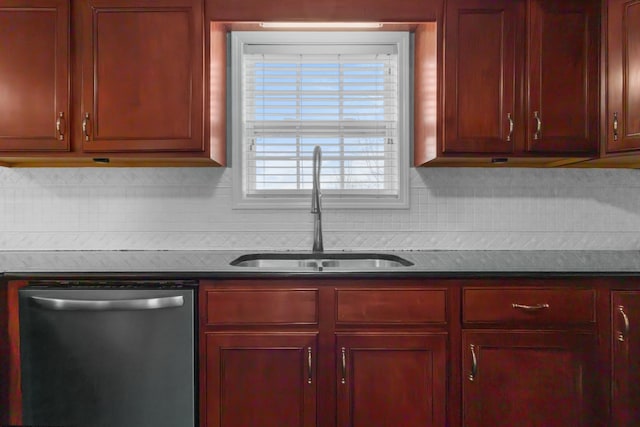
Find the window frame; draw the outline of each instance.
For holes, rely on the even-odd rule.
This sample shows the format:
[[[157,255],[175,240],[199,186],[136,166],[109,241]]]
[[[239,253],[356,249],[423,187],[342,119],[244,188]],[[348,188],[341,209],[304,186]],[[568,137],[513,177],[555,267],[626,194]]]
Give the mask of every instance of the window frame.
[[[323,193],[323,208],[338,208],[355,209],[362,208],[385,209],[409,209],[409,183],[410,151],[412,144],[412,132],[410,116],[413,98],[411,93],[412,83],[410,68],[412,62],[410,46],[411,42],[410,33],[406,31],[321,31],[232,31],[230,35],[231,68],[229,73],[231,82],[231,95],[230,99],[233,183],[233,209],[308,209],[310,205],[310,196],[275,191],[261,196],[252,195],[247,197],[244,169],[243,134],[242,86],[243,54],[245,44],[290,44],[293,39],[296,44],[316,43],[379,44],[395,44],[398,52],[398,131],[397,135],[398,153],[398,194],[394,196],[359,195],[335,192]]]

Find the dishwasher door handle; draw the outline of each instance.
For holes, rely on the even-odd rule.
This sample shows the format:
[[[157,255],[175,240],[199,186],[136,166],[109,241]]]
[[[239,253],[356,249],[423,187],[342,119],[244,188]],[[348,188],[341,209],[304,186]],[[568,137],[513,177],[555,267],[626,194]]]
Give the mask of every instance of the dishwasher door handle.
[[[184,300],[183,296],[177,296],[137,299],[113,300],[99,300],[67,299],[31,296],[31,300],[40,307],[51,310],[62,311],[111,311],[134,310],[147,310],[180,307],[184,305]]]

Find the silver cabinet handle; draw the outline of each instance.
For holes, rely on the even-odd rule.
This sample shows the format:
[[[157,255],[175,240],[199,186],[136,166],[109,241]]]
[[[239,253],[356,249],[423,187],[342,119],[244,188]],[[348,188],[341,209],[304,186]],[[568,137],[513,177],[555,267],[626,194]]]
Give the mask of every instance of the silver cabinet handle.
[[[307,351],[307,366],[308,370],[307,381],[308,384],[312,384],[312,371],[313,373],[312,366],[313,368],[312,359],[312,348],[308,346]]]
[[[506,139],[507,142],[511,142],[514,130],[514,121],[511,113],[507,113],[507,118],[509,122],[509,133]]]
[[[618,139],[618,113],[616,112],[614,112],[613,117],[613,137],[614,141],[617,141]]]
[[[169,308],[184,306],[184,300],[183,296],[178,296],[138,299],[116,300],[96,300],[66,299],[32,296],[31,299],[34,303],[46,309],[60,311],[76,311],[80,310],[89,311],[111,311],[134,310],[147,310]]]
[[[469,381],[473,382],[476,379],[478,371],[478,362],[476,354],[476,346],[472,344],[470,346],[470,350],[472,359],[471,370],[468,376]]]
[[[341,347],[341,363],[342,373],[341,382],[342,384],[346,384],[346,351],[345,347]]]
[[[66,127],[66,125],[64,117],[64,112],[59,112],[58,117],[56,121],[56,130],[58,134],[58,140],[62,141],[63,139],[64,141],[64,135]]]
[[[89,113],[85,113],[82,124],[82,131],[86,142],[90,140],[89,133],[89,127],[90,115]]]
[[[550,305],[546,303],[533,305],[525,305],[514,303],[513,302],[512,307],[512,308],[530,312],[540,311],[541,310],[550,308]]]
[[[624,309],[624,306],[621,305],[617,307],[618,312],[621,314],[623,321],[623,330],[618,332],[618,336],[617,337],[618,341],[623,342],[625,341],[627,336],[628,336],[630,329],[630,324],[629,319]]]
[[[536,121],[536,130],[533,137],[534,140],[538,140],[541,139],[542,125],[542,121],[540,115],[538,111],[534,111],[534,117]]]

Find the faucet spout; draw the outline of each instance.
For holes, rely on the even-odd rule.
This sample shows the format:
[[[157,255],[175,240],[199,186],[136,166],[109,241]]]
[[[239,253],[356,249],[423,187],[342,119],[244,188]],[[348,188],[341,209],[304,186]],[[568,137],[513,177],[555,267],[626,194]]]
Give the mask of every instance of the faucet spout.
[[[314,214],[314,235],[312,252],[323,252],[322,217],[320,182],[321,152],[321,146],[315,146],[313,154],[312,171],[312,180],[313,184],[311,202],[311,213]]]

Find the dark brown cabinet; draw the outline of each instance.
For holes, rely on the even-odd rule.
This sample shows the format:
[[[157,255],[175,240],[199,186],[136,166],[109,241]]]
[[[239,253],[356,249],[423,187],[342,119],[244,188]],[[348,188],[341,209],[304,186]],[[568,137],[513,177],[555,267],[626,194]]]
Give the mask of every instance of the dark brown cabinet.
[[[599,4],[595,1],[563,1],[539,0],[519,1],[455,0],[447,3],[445,44],[444,83],[444,136],[439,155],[451,158],[518,158],[545,163],[544,158],[573,157],[587,158],[597,154],[599,99],[598,69],[599,53]]]
[[[419,289],[416,281],[391,287],[383,280],[366,281],[367,290],[351,286],[349,281],[337,281],[328,286],[314,286],[315,280],[230,280],[201,285],[202,363],[201,367],[202,425],[208,427],[280,427],[284,426],[361,427],[442,427],[446,426],[447,390],[447,370],[446,291],[442,289]]]
[[[206,371],[205,382],[207,390],[206,413],[203,425],[209,427],[274,427],[289,426],[316,427],[317,372],[315,360],[318,348],[316,333],[275,333],[267,332],[262,334],[235,333],[231,334],[219,333],[206,333]]]
[[[379,426],[428,427],[445,426],[446,390],[446,333],[417,334],[399,333],[362,333],[338,334],[336,339],[339,364],[338,374],[336,380],[338,384],[337,397],[337,418],[339,427],[368,427]]]
[[[121,166],[222,165],[226,163],[226,141],[218,129],[206,129],[213,137],[205,139],[204,120],[205,93],[204,82],[204,8],[202,0],[161,0],[152,2],[141,0],[9,0],[0,5],[0,36],[4,42],[0,54],[0,165],[82,166],[108,163]]]
[[[630,427],[640,425],[640,315],[640,291],[635,291],[614,291],[612,297],[612,341],[613,349],[612,408],[613,422],[612,427]]]
[[[463,422],[466,427],[510,427],[516,425],[559,427],[571,426],[580,427],[596,426],[594,415],[594,365],[592,358],[596,348],[595,335],[588,333],[544,331],[473,331],[463,332]]]
[[[66,151],[70,149],[69,125],[70,103],[70,72],[70,51],[69,28],[70,13],[68,0],[6,0],[0,6],[0,69],[0,151],[14,152],[31,151]]]
[[[447,3],[447,12],[445,72],[445,137],[442,150],[443,154],[464,153],[495,153],[508,154],[516,151],[516,122],[520,117],[516,107],[517,87],[522,83],[515,78],[522,78],[521,65],[518,56],[523,45],[524,3],[507,0],[494,1],[480,0],[456,0]],[[517,131],[522,136],[521,125]]]
[[[469,427],[504,427],[517,425],[559,427],[567,426],[584,427],[598,426],[598,420],[602,413],[602,402],[598,400],[599,375],[597,367],[596,310],[596,290],[589,288],[579,288],[549,287],[542,281],[533,281],[521,287],[495,287],[499,282],[486,281],[486,287],[464,287],[462,294],[463,329],[462,334],[462,425]]]
[[[598,144],[599,92],[599,2],[590,0],[530,0],[529,5],[529,16],[527,74],[527,106],[524,117],[526,133],[526,151],[536,153],[576,153],[597,154]]]
[[[640,149],[640,0],[609,0],[607,14],[608,18],[607,27],[607,63],[608,103],[606,141],[606,153],[615,153],[632,152]]]
[[[84,152],[203,151],[203,57],[202,2],[197,0],[161,0],[152,2],[124,0],[87,0],[82,2],[82,18],[83,36],[80,44],[82,71],[82,99],[78,130]]]

